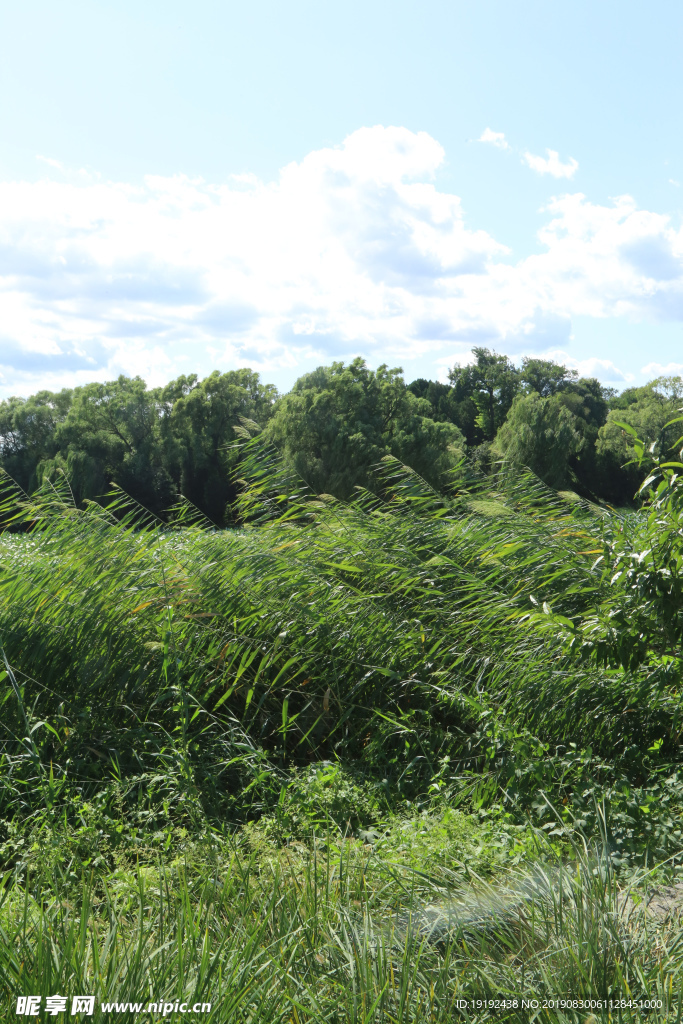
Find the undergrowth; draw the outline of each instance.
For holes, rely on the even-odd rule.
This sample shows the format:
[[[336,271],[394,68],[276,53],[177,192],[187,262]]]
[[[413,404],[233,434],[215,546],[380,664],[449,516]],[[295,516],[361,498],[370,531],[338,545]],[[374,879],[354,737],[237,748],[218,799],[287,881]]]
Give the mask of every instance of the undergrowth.
[[[663,991],[671,1009],[680,992],[678,940],[674,932],[623,931],[614,894],[658,863],[669,881],[676,879],[682,842],[680,489],[674,472],[662,467],[656,492],[641,511],[620,512],[550,491],[529,474],[459,475],[449,496],[438,494],[392,458],[378,466],[375,491],[359,490],[349,504],[312,493],[255,437],[241,441],[238,529],[218,531],[185,501],[164,524],[116,491],[106,503],[76,507],[65,484],[25,496],[6,478],[0,517],[0,635],[4,668],[0,684],[0,863],[6,874],[2,966],[5,992],[15,992],[20,967],[39,992],[69,971],[71,988],[85,972],[94,984],[210,992],[229,1020],[448,1020],[456,994],[550,988],[549,964],[580,991]],[[405,929],[397,946],[388,921],[413,904],[463,899],[463,885],[510,887],[510,875],[540,860],[574,866],[568,904],[550,884],[538,910],[493,941],[461,932],[438,947]],[[192,969],[185,972],[182,948],[189,927]],[[327,857],[323,899],[315,865]]]

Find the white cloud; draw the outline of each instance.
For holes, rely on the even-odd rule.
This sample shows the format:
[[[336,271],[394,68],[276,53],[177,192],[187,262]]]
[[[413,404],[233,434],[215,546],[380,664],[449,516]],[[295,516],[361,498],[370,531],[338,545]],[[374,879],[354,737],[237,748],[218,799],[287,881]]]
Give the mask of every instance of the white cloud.
[[[38,154],[36,157],[37,160],[55,169],[62,171],[65,169],[63,164],[58,160]]]
[[[550,149],[546,149],[547,157],[542,157],[528,152],[524,153],[524,159],[528,166],[539,174],[549,174],[556,178],[572,178],[578,169],[579,164],[574,158],[570,158],[567,163],[561,163],[558,152]]]
[[[248,175],[219,184],[179,177],[148,177],[142,186],[80,178],[0,183],[0,376],[2,390],[23,393],[135,372],[156,384],[180,373],[249,365],[268,374],[362,353],[374,363],[423,360],[423,377],[466,356],[472,345],[487,345],[514,355],[567,348],[573,315],[683,321],[683,234],[666,216],[639,209],[628,196],[600,206],[577,194],[554,198],[546,209],[540,253],[518,260],[489,233],[467,226],[459,197],[436,188],[432,178],[444,159],[444,149],[428,134],[375,126],[352,133],[340,147],[319,150],[284,168],[275,182],[266,183]],[[600,376],[620,371],[597,361]]]
[[[564,350],[550,350],[543,353],[543,357],[555,361],[569,369],[576,370],[581,378],[597,378],[605,383],[621,385],[631,382],[634,378],[633,374],[621,370],[612,360],[595,357],[591,357],[581,360],[574,357]]]
[[[625,384],[634,380],[634,375],[618,368],[613,361],[594,357],[583,360],[570,359],[568,365],[577,370],[580,377],[591,378],[597,378],[604,382],[616,384]]]
[[[503,132],[495,132],[487,127],[477,141],[491,144],[501,149],[506,150],[510,149],[510,147]]]
[[[656,362],[649,362],[646,366],[642,367],[641,372],[647,379],[651,379],[662,376],[679,376],[683,374],[683,363],[670,362],[666,365]]]
[[[54,158],[48,157],[39,154],[35,157],[37,161],[46,165],[52,169],[60,172],[61,177],[76,184],[89,184],[99,180],[101,176],[88,169],[82,168],[78,169],[67,167],[60,161]]]

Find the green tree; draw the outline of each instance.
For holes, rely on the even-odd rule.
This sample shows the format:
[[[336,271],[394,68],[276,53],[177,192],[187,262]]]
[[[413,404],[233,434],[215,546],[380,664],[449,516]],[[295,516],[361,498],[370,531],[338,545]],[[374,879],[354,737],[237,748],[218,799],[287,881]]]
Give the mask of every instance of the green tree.
[[[27,399],[13,398],[0,403],[0,458],[3,467],[29,492],[45,480],[54,480],[64,473],[78,502],[100,498],[115,482],[147,508],[160,515],[183,493],[216,523],[223,523],[226,506],[235,496],[232,473],[235,456],[228,450],[235,442],[234,428],[244,418],[266,423],[278,394],[274,386],[261,384],[257,373],[245,368],[222,374],[216,371],[200,382],[196,375],[181,376],[164,387],[148,390],[143,379],[121,376],[115,381],[91,384],[57,394],[44,391]]]
[[[583,448],[585,441],[577,425],[577,418],[566,406],[558,394],[543,397],[534,391],[525,396],[518,396],[514,401],[506,421],[499,430],[492,448],[493,454],[506,459],[513,464],[528,467],[548,485],[559,489],[574,485],[575,477],[571,462]]]
[[[508,357],[481,347],[476,347],[472,349],[476,362],[463,367],[453,367],[449,372],[449,379],[463,399],[471,398],[478,410],[477,423],[487,441],[493,441],[497,431],[504,421],[515,397],[520,390],[522,383],[520,373]]]
[[[660,376],[647,383],[643,386],[628,388],[617,395],[613,394],[610,400],[610,409],[627,409],[644,399],[650,399],[654,396],[661,400],[676,403],[680,401],[683,396],[683,379],[679,376]]]
[[[420,378],[408,385],[411,392],[418,398],[428,401],[430,406],[429,417],[436,422],[452,422],[462,431],[468,448],[480,444],[484,439],[483,431],[478,423],[479,410],[472,397],[463,386],[462,382],[458,382],[454,385]]]
[[[683,381],[679,378],[657,378],[643,387],[627,389],[613,400],[606,421],[599,431],[596,448],[600,468],[605,484],[605,495],[611,502],[620,503],[632,501],[639,485],[642,473],[637,464],[630,464],[634,456],[634,437],[621,427],[620,423],[628,424],[648,447],[656,458],[664,456],[679,436],[676,425],[665,429],[667,422],[676,416],[683,391]]]
[[[164,462],[179,491],[218,525],[223,522],[227,505],[234,500],[236,493],[232,478],[235,456],[231,449],[235,441],[234,427],[244,418],[265,425],[272,414],[278,391],[274,386],[261,384],[258,374],[247,368],[222,373],[215,371],[200,382],[195,375],[179,378],[153,393],[161,411],[161,431],[164,441]]]
[[[548,397],[565,390],[578,379],[577,371],[568,369],[564,366],[553,361],[536,358],[524,357],[522,361],[522,367],[519,373],[520,381],[524,389],[528,392],[535,392],[542,397]]]
[[[0,403],[0,464],[26,492],[33,490],[38,484],[37,470],[41,462],[54,456],[57,450],[55,435],[57,428],[64,420],[69,410],[74,392],[65,388],[59,394],[44,390],[28,398],[12,397]]]
[[[291,392],[281,399],[266,430],[266,436],[281,449],[286,460],[317,493],[328,492],[345,498],[352,494],[354,485],[367,485],[370,480],[370,468],[391,453],[438,487],[465,447],[463,435],[453,423],[435,421],[430,417],[431,407],[427,400],[417,398],[405,384],[400,370],[381,366],[375,371],[370,370],[362,359],[358,358],[346,367],[342,362],[319,368],[297,380]]]
[[[177,491],[171,476],[165,468],[159,428],[158,410],[154,397],[141,378],[120,376],[116,381],[89,384],[75,389],[67,414],[54,430],[54,456],[41,462],[37,469],[38,480],[53,478],[60,469],[68,479],[76,500],[99,498],[114,481],[144,506],[156,512],[162,511],[174,501]]]
[[[574,418],[574,427],[582,438],[582,444],[578,450],[570,459],[570,467],[575,485],[582,493],[591,498],[602,498],[606,496],[605,487],[604,467],[599,464],[596,448],[599,431],[605,422],[608,414],[608,401],[612,392],[601,385],[599,381],[593,378],[581,378],[568,381],[556,394],[558,399]]]

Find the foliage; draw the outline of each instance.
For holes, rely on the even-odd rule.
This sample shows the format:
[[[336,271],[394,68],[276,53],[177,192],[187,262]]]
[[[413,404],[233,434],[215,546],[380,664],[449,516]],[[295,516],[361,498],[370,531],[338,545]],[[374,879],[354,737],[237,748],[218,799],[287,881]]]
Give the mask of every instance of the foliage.
[[[234,428],[245,418],[267,422],[277,393],[272,386],[262,385],[254,372],[243,369],[222,374],[215,372],[199,383],[195,375],[176,379],[163,388],[149,390],[140,378],[119,377],[117,381],[90,384],[55,394],[45,391],[26,399],[12,398],[0,404],[0,461],[7,472],[28,493],[43,482],[67,477],[76,503],[101,498],[114,482],[156,514],[171,506],[180,494],[188,498],[216,523],[223,524],[226,504],[237,496],[231,481],[233,467],[224,450],[234,439]]]
[[[373,486],[373,467],[386,455],[393,455],[440,490],[450,490],[454,470],[464,456],[486,474],[503,452],[509,460],[532,469],[553,486],[572,487],[585,497],[622,505],[632,503],[639,481],[630,461],[630,441],[618,424],[623,418],[644,438],[668,445],[673,438],[658,435],[675,408],[683,387],[679,377],[661,377],[642,388],[627,388],[621,395],[552,361],[524,356],[518,368],[508,358],[484,348],[475,348],[473,364],[451,369],[448,384],[419,378],[406,386],[399,369],[369,369],[362,359],[320,367],[299,379],[289,394],[281,396],[249,369],[212,373],[200,382],[195,375],[182,376],[163,387],[149,390],[141,380],[122,377],[115,381],[0,402],[0,464],[25,491],[31,493],[43,482],[68,477],[76,502],[101,499],[113,482],[159,516],[182,495],[218,526],[231,522],[231,506],[236,499],[234,429],[263,430],[290,466],[315,490],[348,500],[356,485]]]
[[[553,361],[530,357],[523,357],[520,375],[520,381],[526,393],[535,393],[544,398],[569,390],[579,380],[577,371],[568,369],[564,366]]]
[[[544,397],[532,391],[529,395],[516,397],[505,422],[498,432],[493,448],[494,454],[505,458],[514,465],[527,466],[548,485],[557,489],[567,488],[575,483],[571,469],[571,461],[583,448],[583,439],[575,425],[576,419],[566,407],[559,395]]]
[[[572,487],[593,494],[604,490],[604,482],[599,478],[596,449],[599,431],[607,415],[607,405],[601,385],[595,380],[578,380],[564,369],[540,360],[525,360],[528,376],[541,391],[533,390],[516,397],[505,421],[497,433],[492,449],[494,455],[505,457],[512,464],[529,468],[551,487],[558,489]],[[558,373],[551,373],[553,366]]]
[[[505,462],[490,476],[464,468],[446,495],[388,454],[348,502],[315,493],[253,426],[225,456],[235,473],[234,529],[220,531],[187,500],[177,502],[162,521],[115,488],[102,503],[76,501],[58,474],[28,497],[6,479],[0,516],[0,635],[4,668],[0,682],[0,854],[7,876],[0,907],[0,985],[8,996],[22,983],[41,993],[92,987],[111,1000],[200,997],[216,1004],[215,1019],[309,1021],[452,1020],[455,999],[515,993],[658,996],[677,1013],[683,979],[677,934],[626,914],[619,884],[647,885],[641,872],[666,859],[674,877],[683,852],[681,600],[682,465],[658,461],[644,486],[642,508],[617,511],[548,488],[531,473]],[[195,413],[208,439],[213,428],[208,399]],[[568,390],[516,404],[560,403]],[[647,447],[632,433],[634,455],[646,458]]]
[[[639,490],[649,496],[641,516],[616,519],[604,533],[602,554],[598,560],[610,582],[611,589],[584,620],[573,624],[571,645],[585,656],[596,656],[600,662],[628,668],[648,664],[663,681],[676,676],[683,634],[683,481],[680,475],[683,463],[676,461],[666,461],[665,444],[655,442],[647,447],[630,424],[624,422],[618,425],[632,439],[634,458],[640,468],[648,464],[651,471]],[[666,431],[679,430],[683,417],[679,416],[664,424],[660,437]]]
[[[476,347],[472,350],[475,357],[474,363],[461,367],[454,367],[449,373],[449,378],[456,389],[461,391],[471,398],[478,410],[477,424],[481,429],[484,439],[492,441],[499,427],[503,423],[521,383],[519,372],[509,358],[482,347]]]
[[[75,390],[67,414],[55,431],[54,443],[58,450],[55,459],[42,461],[37,468],[38,480],[54,478],[59,470],[63,471],[79,499],[93,499],[107,490],[109,481],[115,478],[119,484],[150,508],[163,508],[172,504],[175,494],[173,483],[164,465],[158,438],[157,412],[152,397],[141,379],[120,377],[117,381],[106,384],[92,383]]]
[[[157,392],[162,412],[160,427],[165,463],[176,485],[176,492],[187,498],[218,525],[223,523],[227,505],[235,501],[236,491],[232,480],[234,468],[228,450],[234,440],[234,428],[247,419],[266,425],[278,395],[273,385],[262,385],[257,374],[247,368],[220,374],[217,370],[199,382],[195,376],[179,379]]]
[[[429,417],[437,422],[451,422],[461,430],[469,450],[483,443],[484,435],[478,420],[479,412],[466,381],[456,380],[454,384],[446,384],[421,378],[408,385],[410,391],[417,397],[429,403]]]
[[[34,490],[38,483],[37,468],[44,460],[52,458],[57,450],[54,439],[57,428],[65,419],[73,399],[73,390],[65,389],[58,393],[42,391],[26,399],[13,397],[0,403],[0,434],[2,466],[26,491]]]
[[[634,458],[634,437],[640,437],[646,446],[654,445],[657,452],[664,456],[675,442],[677,436],[673,427],[667,429],[666,424],[675,416],[680,404],[681,378],[660,378],[641,388],[627,389],[613,404],[606,421],[599,431],[596,448],[605,479],[605,496],[618,503],[630,500],[637,490],[642,478],[642,472]],[[619,472],[615,472],[616,467],[623,467]]]
[[[380,366],[377,371],[371,371],[360,357],[347,366],[336,362],[329,367],[321,367],[299,379],[290,393],[281,400],[266,430],[266,438],[277,446],[285,460],[314,491],[330,493],[348,499],[356,485],[369,485],[372,468],[386,455],[395,455],[439,487],[463,453],[465,439],[455,424],[431,420],[431,406],[406,387],[399,370]]]
[[[538,837],[539,866],[485,882],[465,869],[414,871],[350,841],[317,843],[310,855],[294,847],[257,855],[215,838],[163,867],[120,868],[106,878],[95,872],[75,879],[57,873],[47,887],[19,878],[6,879],[0,907],[0,999],[10,1006],[20,991],[43,995],[93,993],[97,999],[93,1022],[130,1020],[121,1003],[166,1004],[170,1013],[176,1002],[211,1004],[201,1018],[211,1024],[228,1021],[276,1024],[297,1020],[303,1024],[378,1024],[396,1019],[411,1024],[443,1024],[462,1017],[477,1024],[489,1020],[573,1024],[586,1020],[596,999],[623,1003],[593,1019],[642,1021],[643,1001],[654,1001],[653,1020],[675,1020],[681,1009],[680,931],[672,923],[649,921],[644,911],[650,877],[634,879],[627,900],[609,863],[594,852],[581,850],[568,868],[557,860],[549,843]],[[499,1000],[492,1008],[472,1000]]]
[[[246,522],[242,530],[215,531],[181,506],[168,526],[152,519],[122,496],[112,497],[108,511],[93,503],[79,510],[67,492],[47,488],[29,501],[8,489],[3,518],[28,532],[4,534],[0,559],[0,627],[5,654],[3,809],[9,817],[63,804],[67,791],[90,801],[118,779],[124,815],[141,814],[192,829],[200,819],[244,821],[274,809],[285,785],[290,825],[303,798],[292,778],[306,779],[310,762],[340,762],[342,775],[361,758],[370,778],[384,780],[372,800],[351,776],[345,802],[354,812],[322,811],[321,821],[352,822],[352,830],[372,825],[378,809],[423,799],[433,786],[472,792],[479,805],[496,802],[502,786],[510,805],[543,818],[536,796],[541,789],[571,807],[592,776],[599,788],[590,798],[659,784],[677,772],[680,734],[677,582],[665,602],[661,578],[614,573],[617,558],[649,568],[618,545],[640,545],[643,531],[661,531],[644,513],[614,514],[556,495],[530,475],[503,468],[495,479],[472,477],[452,499],[441,496],[394,459],[384,459],[372,493],[360,490],[351,504],[320,498],[300,485],[260,435],[238,446],[244,490],[234,512]],[[629,841],[633,853],[648,847],[648,835],[637,829]],[[674,531],[669,533],[670,560],[678,557]],[[323,788],[312,803],[324,809]]]

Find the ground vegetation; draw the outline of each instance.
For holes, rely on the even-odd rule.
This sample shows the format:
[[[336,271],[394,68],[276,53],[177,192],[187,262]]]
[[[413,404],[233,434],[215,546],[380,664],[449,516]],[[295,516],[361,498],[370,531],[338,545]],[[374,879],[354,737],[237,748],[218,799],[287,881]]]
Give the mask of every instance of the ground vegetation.
[[[397,372],[354,364],[308,378],[281,403],[252,375],[181,380],[153,397],[139,381],[5,405],[17,464],[3,476],[0,510],[0,856],[4,873],[0,907],[0,998],[5,1008],[18,994],[97,993],[96,1020],[129,1020],[124,1004],[212,1003],[206,1021],[431,1021],[511,1019],[551,1021],[616,1020],[677,1019],[683,1008],[683,957],[679,919],[683,851],[682,582],[683,492],[677,381],[661,381],[617,398],[565,371],[531,361],[492,442],[480,424],[488,459],[468,458],[467,435],[447,418],[450,391],[406,388]],[[574,481],[590,436],[598,460],[618,442],[638,493],[619,507],[584,495]],[[419,425],[443,461],[437,474],[416,471],[417,457],[401,436]],[[359,456],[343,480],[334,460],[358,434],[373,439],[372,459]],[[144,495],[114,478],[158,457]],[[316,402],[340,427],[315,449]],[[477,380],[469,400],[490,413],[490,392]],[[225,487],[211,512],[216,453]],[[509,380],[510,365],[484,361],[484,369]],[[66,458],[49,446],[55,435],[69,440]]]

